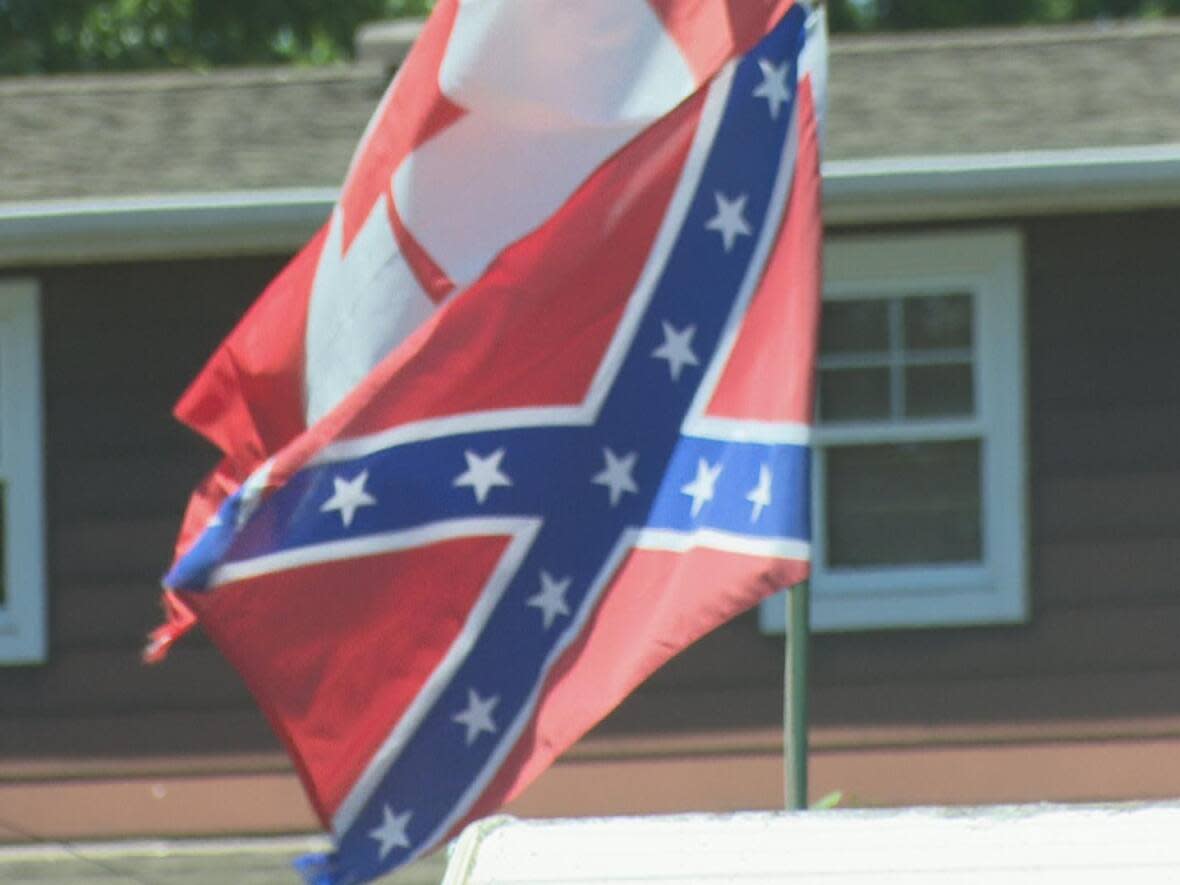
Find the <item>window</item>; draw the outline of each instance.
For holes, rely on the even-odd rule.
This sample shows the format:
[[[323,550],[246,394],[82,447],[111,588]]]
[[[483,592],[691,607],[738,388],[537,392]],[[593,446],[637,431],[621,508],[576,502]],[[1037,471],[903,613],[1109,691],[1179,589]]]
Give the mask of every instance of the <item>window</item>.
[[[813,629],[834,630],[1011,622],[1025,619],[1027,556],[1021,243],[1014,231],[842,238],[827,243],[813,467]],[[783,630],[786,607],[780,595],[762,607],[763,629]]]
[[[46,654],[44,535],[41,432],[42,428],[39,297],[37,284],[29,280],[0,280],[0,663],[13,664],[43,662]]]

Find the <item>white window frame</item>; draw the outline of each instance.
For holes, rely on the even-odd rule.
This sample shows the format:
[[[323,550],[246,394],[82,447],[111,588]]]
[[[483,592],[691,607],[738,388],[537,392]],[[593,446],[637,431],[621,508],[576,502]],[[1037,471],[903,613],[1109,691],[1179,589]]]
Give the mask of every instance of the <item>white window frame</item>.
[[[47,656],[46,579],[42,429],[42,384],[40,294],[37,281],[26,278],[0,279],[0,478],[4,485],[4,604],[0,606],[0,665],[43,663]]]
[[[845,631],[885,628],[928,627],[1022,622],[1028,618],[1028,555],[1025,399],[1023,242],[1014,228],[968,232],[838,237],[825,244],[824,299],[887,297],[967,291],[973,293],[973,358],[977,414],[965,419],[906,420],[893,426],[888,421],[832,424],[815,429],[812,478],[812,630]],[[974,439],[981,440],[982,555],[980,564],[828,569],[822,527],[826,525],[823,481],[826,448],[839,445]],[[764,603],[760,613],[762,629],[780,633],[786,626],[787,611],[783,593]]]

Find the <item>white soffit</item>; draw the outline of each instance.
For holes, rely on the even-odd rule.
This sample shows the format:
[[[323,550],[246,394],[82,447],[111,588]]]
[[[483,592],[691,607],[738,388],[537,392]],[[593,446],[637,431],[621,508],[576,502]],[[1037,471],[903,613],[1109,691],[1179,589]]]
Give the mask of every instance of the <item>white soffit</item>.
[[[825,220],[830,226],[977,219],[1180,206],[1180,144],[1153,146],[827,161],[823,167]],[[0,267],[211,255],[279,253],[297,250],[326,219],[338,192],[332,188],[307,188],[0,204]]]

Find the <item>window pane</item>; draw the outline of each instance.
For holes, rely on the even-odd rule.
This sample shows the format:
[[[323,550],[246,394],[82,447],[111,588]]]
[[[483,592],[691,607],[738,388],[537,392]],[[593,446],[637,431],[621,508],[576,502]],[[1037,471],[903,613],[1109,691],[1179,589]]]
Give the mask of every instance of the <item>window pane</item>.
[[[964,294],[955,295],[911,297],[904,299],[903,306],[905,337],[904,347],[908,350],[926,350],[970,348],[972,343],[972,331],[971,296]]]
[[[973,372],[970,364],[952,364],[948,365],[910,366],[905,370],[906,414],[911,417],[929,417],[971,415],[974,410]]]
[[[889,369],[857,369],[821,370],[819,377],[819,413],[821,421],[844,421],[889,418],[890,412],[890,386]]]
[[[4,483],[0,481],[0,609],[4,608],[7,602],[6,583],[7,567],[6,569],[7,553],[4,542],[5,534],[6,497]]]
[[[883,353],[889,351],[888,324],[887,317],[888,301],[881,299],[854,301],[828,301],[822,305],[820,354],[824,355],[859,353]]]
[[[980,442],[966,441],[832,447],[826,451],[826,502],[827,564],[832,567],[846,567],[963,562],[978,562],[981,558]]]

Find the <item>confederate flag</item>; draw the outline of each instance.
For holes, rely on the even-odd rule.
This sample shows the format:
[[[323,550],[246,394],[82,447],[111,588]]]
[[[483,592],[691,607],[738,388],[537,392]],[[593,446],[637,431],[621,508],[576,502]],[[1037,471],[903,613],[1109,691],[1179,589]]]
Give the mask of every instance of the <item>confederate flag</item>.
[[[806,575],[809,550],[809,439],[820,272],[819,149],[825,55],[821,13],[789,0],[441,0],[366,131],[331,219],[265,292],[182,398],[176,414],[224,449],[224,462],[193,496],[166,584],[174,622],[155,637],[160,654],[193,616],[239,670],[289,751],[336,850],[302,865],[309,882],[361,882],[406,862],[513,797],[665,660],[715,626]]]

